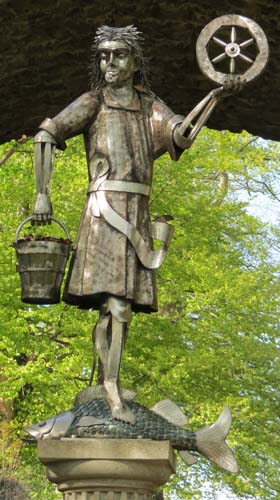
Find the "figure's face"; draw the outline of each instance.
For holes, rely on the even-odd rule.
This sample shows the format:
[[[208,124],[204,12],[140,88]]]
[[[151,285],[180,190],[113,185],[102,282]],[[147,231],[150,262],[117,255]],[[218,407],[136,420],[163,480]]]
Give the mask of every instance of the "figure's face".
[[[97,47],[100,55],[100,70],[104,77],[106,83],[112,86],[123,86],[130,83],[132,84],[134,74],[137,69],[134,58],[131,53],[130,47],[125,43],[120,41],[116,41],[107,41],[103,42]]]

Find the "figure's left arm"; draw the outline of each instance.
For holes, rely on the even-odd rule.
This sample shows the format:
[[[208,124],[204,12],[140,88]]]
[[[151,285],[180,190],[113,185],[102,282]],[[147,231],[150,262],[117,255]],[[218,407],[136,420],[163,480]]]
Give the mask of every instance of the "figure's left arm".
[[[223,98],[239,92],[243,88],[245,83],[241,83],[239,78],[234,79],[230,79],[225,82],[223,86],[213,90],[201,101],[193,109],[186,117],[181,124],[178,125],[174,130],[173,135],[173,139],[177,147],[183,150],[188,148],[191,146],[201,129],[206,123],[219,101]]]

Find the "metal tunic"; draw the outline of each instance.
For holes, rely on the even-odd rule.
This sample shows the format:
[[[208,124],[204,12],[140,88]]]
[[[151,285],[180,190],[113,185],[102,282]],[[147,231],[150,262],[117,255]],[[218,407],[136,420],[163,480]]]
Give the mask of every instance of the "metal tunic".
[[[51,124],[40,127],[47,129],[51,126],[57,130],[57,138],[64,140],[83,131],[85,141],[90,183],[96,183],[106,175],[106,179],[119,181],[134,182],[151,186],[152,180],[153,160],[168,150],[173,160],[177,158],[181,151],[175,151],[172,138],[174,127],[182,121],[182,117],[174,115],[166,105],[154,97],[138,90],[132,103],[125,108],[110,98],[107,88],[99,93],[88,93],[83,95],[53,119]],[[95,192],[89,192],[85,205],[66,282],[63,299],[67,303],[75,304],[81,307],[98,309],[107,295],[114,295],[130,300],[134,311],[152,312],[157,310],[157,299],[155,271],[143,266],[126,236],[106,222],[99,211]],[[154,248],[150,230],[149,197],[142,194],[124,192],[106,191],[106,200],[117,214],[136,227],[149,248]]]

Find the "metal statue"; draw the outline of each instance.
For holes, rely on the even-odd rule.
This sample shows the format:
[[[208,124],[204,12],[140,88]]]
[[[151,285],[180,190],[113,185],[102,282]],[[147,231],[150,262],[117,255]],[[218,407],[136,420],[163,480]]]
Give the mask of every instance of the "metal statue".
[[[137,410],[121,396],[119,374],[123,350],[132,313],[157,311],[157,293],[155,271],[162,264],[172,237],[173,229],[164,218],[151,222],[149,211],[149,198],[151,190],[153,161],[167,151],[173,160],[178,160],[184,149],[189,148],[221,98],[232,94],[241,89],[246,81],[234,72],[234,65],[230,64],[230,74],[217,79],[222,86],[210,92],[191,112],[186,118],[174,114],[151,90],[147,81],[142,46],[142,37],[135,27],[115,28],[103,26],[97,30],[93,46],[91,70],[91,90],[82,95],[52,119],[48,118],[43,121],[35,138],[35,165],[37,193],[33,214],[34,223],[38,225],[49,223],[53,213],[48,191],[56,147],[64,151],[66,140],[79,134],[84,135],[89,181],[86,201],[72,257],[63,297],[64,302],[80,307],[99,310],[100,315],[93,331],[93,337],[98,354],[103,366],[104,380],[98,380],[104,384],[105,393],[113,418],[135,426]],[[153,250],[153,239],[162,241],[161,248]],[[236,51],[235,35],[232,33],[231,45]],[[224,41],[227,56],[232,57],[228,44]]]
[[[189,452],[194,451],[203,454],[225,470],[232,472],[237,472],[237,464],[233,454],[224,441],[231,426],[231,414],[229,408],[224,409],[216,422],[212,425],[196,431],[187,430],[183,428],[187,423],[187,419],[181,410],[170,400],[161,401],[153,406],[150,410],[133,401],[133,394],[122,394],[126,405],[137,418],[135,426],[114,419],[98,386],[95,391],[90,391],[89,397],[82,391],[76,399],[74,407],[51,418],[25,429],[32,437],[38,440],[45,439],[58,439],[66,437],[90,438],[143,439],[170,441],[174,449],[178,450],[181,457],[188,466],[193,464],[198,460]]]

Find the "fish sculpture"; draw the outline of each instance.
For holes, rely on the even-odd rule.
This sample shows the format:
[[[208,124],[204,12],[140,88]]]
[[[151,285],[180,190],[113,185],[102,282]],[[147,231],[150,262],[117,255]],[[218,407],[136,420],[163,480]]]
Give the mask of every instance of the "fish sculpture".
[[[136,417],[135,426],[113,418],[101,386],[85,388],[75,399],[74,407],[51,418],[25,429],[33,438],[39,439],[82,438],[140,439],[159,440],[169,441],[174,449],[178,450],[181,457],[189,466],[198,460],[189,452],[194,451],[202,454],[224,469],[230,472],[238,472],[238,467],[233,454],[224,441],[231,426],[231,414],[228,407],[224,408],[217,421],[213,424],[197,431],[188,430],[183,428],[187,422],[185,415],[175,404],[169,400],[161,401],[149,409],[133,401],[135,395],[132,391],[124,390],[122,396],[126,404]]]

